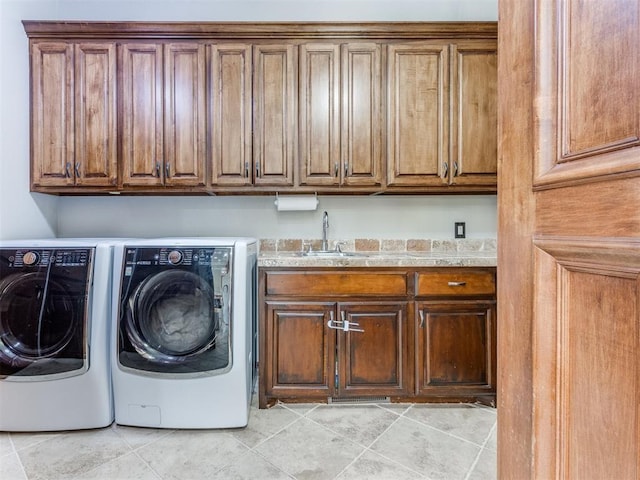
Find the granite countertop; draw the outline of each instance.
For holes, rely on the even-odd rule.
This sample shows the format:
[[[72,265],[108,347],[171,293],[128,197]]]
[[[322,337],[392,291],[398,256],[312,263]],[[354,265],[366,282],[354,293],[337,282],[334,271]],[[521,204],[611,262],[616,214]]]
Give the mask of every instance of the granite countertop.
[[[334,250],[338,242],[347,255],[315,256],[304,256],[301,252],[310,248],[316,251],[320,249],[320,241],[316,239],[262,239],[260,243],[260,251],[257,262],[260,267],[420,267],[443,266],[482,267],[495,267],[497,263],[496,244],[495,239],[464,240],[436,240],[420,239],[398,240],[360,239],[329,242],[329,248]]]
[[[486,267],[495,267],[497,262],[496,252],[467,252],[449,253],[427,252],[358,252],[353,256],[334,256],[324,257],[302,256],[297,252],[267,252],[259,255],[258,265],[262,267],[401,267],[405,266],[416,267],[443,266]]]

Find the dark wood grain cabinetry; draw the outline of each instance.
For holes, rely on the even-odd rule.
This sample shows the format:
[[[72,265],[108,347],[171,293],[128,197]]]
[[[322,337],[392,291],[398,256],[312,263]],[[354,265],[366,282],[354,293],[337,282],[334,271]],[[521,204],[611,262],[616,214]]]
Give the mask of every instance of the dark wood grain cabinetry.
[[[116,46],[114,42],[81,41],[77,42],[55,41],[36,41],[31,44],[31,182],[34,189],[81,187],[90,189],[98,187],[115,188],[117,178],[116,125]]]
[[[31,71],[31,189],[56,194],[133,193],[271,194],[276,192],[363,193],[451,193],[496,192],[496,23],[221,23],[23,22],[30,41]]]
[[[260,406],[265,407],[277,401],[338,401],[342,399],[386,397],[393,401],[426,401],[479,400],[492,405],[495,401],[495,268],[443,268],[439,269],[373,268],[274,268],[260,269]]]

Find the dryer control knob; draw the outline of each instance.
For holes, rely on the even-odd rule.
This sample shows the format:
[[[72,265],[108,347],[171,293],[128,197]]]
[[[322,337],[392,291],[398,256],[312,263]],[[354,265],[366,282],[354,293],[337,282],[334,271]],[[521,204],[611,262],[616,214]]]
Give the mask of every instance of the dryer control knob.
[[[182,262],[183,256],[182,252],[178,250],[172,250],[168,255],[168,260],[171,264],[176,265]]]
[[[39,257],[37,253],[32,251],[28,251],[30,252],[26,252],[23,256],[23,263],[28,266],[33,265],[38,262]]]

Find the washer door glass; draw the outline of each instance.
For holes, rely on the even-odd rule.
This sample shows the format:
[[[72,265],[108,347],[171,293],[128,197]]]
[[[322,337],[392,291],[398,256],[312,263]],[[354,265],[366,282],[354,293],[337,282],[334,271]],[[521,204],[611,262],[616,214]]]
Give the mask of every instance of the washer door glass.
[[[82,367],[84,362],[83,337],[84,290],[82,295],[74,295],[64,280],[41,272],[30,272],[11,275],[0,282],[0,362],[2,375],[46,375],[74,370]]]
[[[126,317],[128,338],[139,354],[151,361],[165,363],[179,363],[187,361],[214,346],[219,325],[215,310],[215,299],[212,286],[197,274],[183,270],[168,270],[149,277],[143,281],[129,298]]]

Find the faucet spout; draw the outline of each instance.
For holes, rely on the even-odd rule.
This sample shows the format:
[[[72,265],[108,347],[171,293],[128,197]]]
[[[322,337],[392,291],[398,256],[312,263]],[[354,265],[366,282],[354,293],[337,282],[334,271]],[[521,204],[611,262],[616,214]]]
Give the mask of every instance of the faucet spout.
[[[322,235],[322,239],[321,250],[326,251],[328,250],[328,246],[327,233],[329,227],[328,214],[325,210],[323,214]]]

